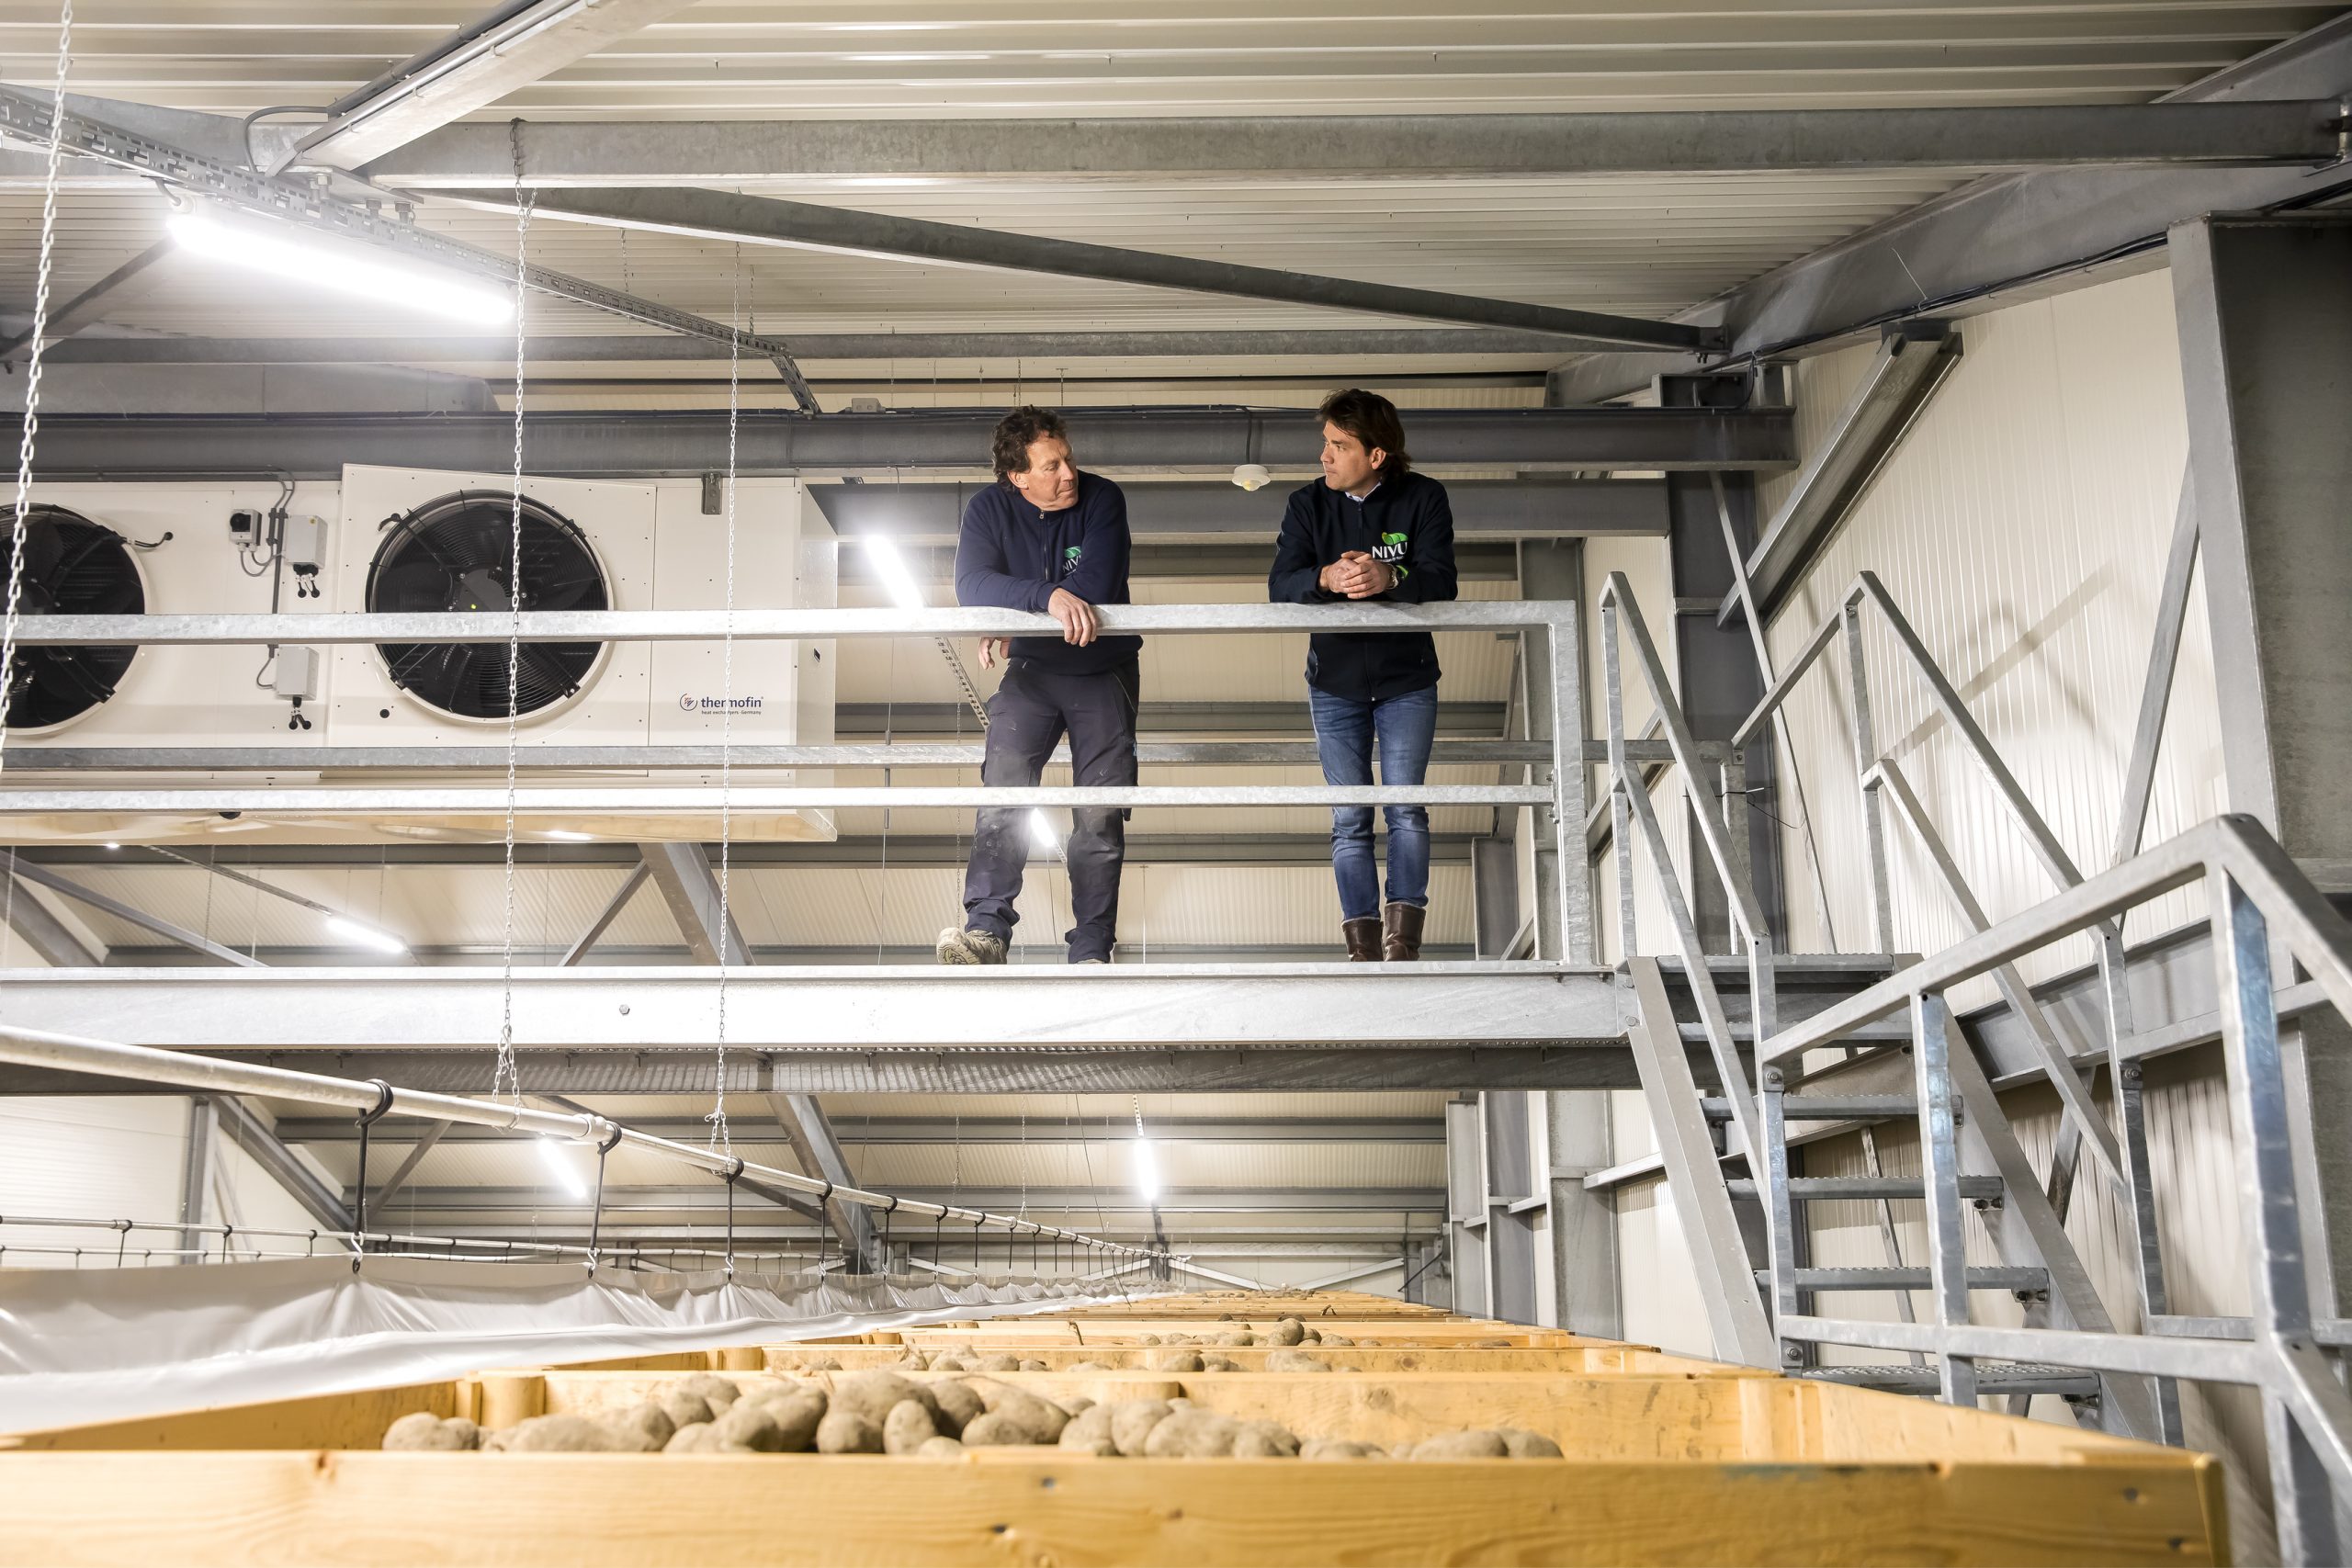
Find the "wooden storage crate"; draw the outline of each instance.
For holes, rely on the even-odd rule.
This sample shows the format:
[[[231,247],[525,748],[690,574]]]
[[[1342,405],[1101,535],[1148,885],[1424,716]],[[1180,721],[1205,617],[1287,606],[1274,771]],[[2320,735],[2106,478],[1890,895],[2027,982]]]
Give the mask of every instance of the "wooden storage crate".
[[[1925,1401],[1774,1376],[1570,1336],[1494,1349],[1460,1348],[1459,1339],[1530,1336],[1509,1325],[1424,1317],[1409,1326],[1430,1342],[1381,1348],[1392,1363],[1356,1373],[997,1373],[1043,1393],[1183,1396],[1210,1410],[1276,1419],[1303,1435],[1395,1443],[1475,1426],[1526,1426],[1561,1443],[1564,1460],[1430,1463],[1100,1459],[1047,1449],[977,1450],[956,1461],[858,1456],[381,1453],[375,1448],[390,1419],[419,1408],[502,1426],[537,1413],[624,1408],[681,1369],[487,1371],[472,1379],[21,1436],[0,1460],[0,1563],[195,1563],[986,1564],[1233,1563],[2215,1562],[2227,1553],[2220,1469],[2209,1457]],[[906,1335],[978,1348],[1031,1346],[1046,1321],[1028,1319]],[[835,1344],[727,1349],[736,1361],[808,1350],[889,1361],[899,1347]],[[1132,1319],[1088,1319],[1087,1339],[1152,1333]],[[1087,1356],[1067,1341],[1050,1353],[1065,1365]]]

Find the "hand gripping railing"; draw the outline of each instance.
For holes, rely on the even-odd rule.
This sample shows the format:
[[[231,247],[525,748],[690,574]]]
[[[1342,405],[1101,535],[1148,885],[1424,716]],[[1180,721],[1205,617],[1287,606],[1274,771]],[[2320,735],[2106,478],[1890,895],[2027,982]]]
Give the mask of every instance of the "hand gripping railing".
[[[529,642],[792,640],[885,637],[1057,637],[1062,629],[1050,616],[989,608],[859,609],[706,611],[543,612],[521,614],[399,614],[32,615],[19,621],[17,646],[166,646],[483,643]],[[1551,658],[1549,688],[1530,694],[1561,718],[1549,726],[1548,777],[1526,784],[1333,786],[912,787],[752,784],[727,792],[732,810],[741,812],[857,807],[1532,806],[1551,816],[1552,844],[1563,868],[1585,863],[1573,845],[1585,819],[1585,750],[1577,658]],[[1102,635],[1148,635],[1541,629],[1559,649],[1577,648],[1578,608],[1573,602],[1511,601],[1433,604],[1107,605],[1098,609]],[[183,788],[11,789],[0,801],[0,815],[208,813],[503,815],[510,800],[506,789],[347,785],[328,789],[204,785]],[[514,806],[524,813],[717,810],[717,788],[533,786],[515,792]],[[1559,876],[1560,949],[1546,957],[1581,956],[1589,952],[1589,886],[1582,876]],[[797,749],[801,766],[874,764],[875,747]],[[27,750],[17,765],[38,770],[39,751]]]
[[[1778,1303],[1776,1332],[1784,1339],[1937,1353],[1947,1399],[1973,1404],[1975,1358],[2053,1363],[2121,1374],[2245,1383],[2261,1392],[2284,1562],[2341,1562],[2335,1508],[2352,1504],[2352,1405],[2320,1348],[2346,1341],[2346,1324],[2315,1319],[2309,1269],[2327,1268],[2310,1130],[2293,1112],[2297,1094],[2282,1053],[2274,976],[2301,965],[2337,1013],[2352,1021],[2352,931],[2261,825],[2245,817],[2217,818],[1986,930],[1762,1042],[1756,1054],[1769,1122],[1776,1120],[1782,1072],[1792,1075],[1807,1051],[1834,1045],[1856,1030],[1908,1009],[1920,1102],[1936,1321],[1918,1325],[1804,1316]],[[2210,888],[2220,999],[2219,1022],[2254,1309],[2244,1334],[2143,1335],[1975,1325],[1970,1323],[1953,1118],[1960,1100],[1951,1063],[1950,989],[2080,932],[2102,931],[2135,906],[2202,880]],[[2199,1325],[2233,1331],[2227,1320]]]
[[[1022,1219],[848,1187],[630,1129],[599,1115],[543,1111],[513,1103],[399,1089],[379,1080],[356,1080],[16,1027],[0,1026],[0,1062],[133,1079],[213,1094],[250,1094],[348,1109],[371,1122],[389,1113],[592,1145],[597,1151],[599,1210],[604,1158],[615,1145],[627,1145],[720,1175],[730,1186],[746,1176],[767,1187],[883,1212],[1029,1236],[1035,1244],[1069,1245],[1106,1256],[1148,1260],[1156,1255],[1148,1250]],[[597,1257],[593,1230],[587,1260],[593,1269]]]

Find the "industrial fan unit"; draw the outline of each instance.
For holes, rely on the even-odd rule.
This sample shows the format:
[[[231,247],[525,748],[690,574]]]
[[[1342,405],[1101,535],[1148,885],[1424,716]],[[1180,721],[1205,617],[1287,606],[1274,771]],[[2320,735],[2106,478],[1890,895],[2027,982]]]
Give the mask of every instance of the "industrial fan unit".
[[[145,585],[134,548],[120,534],[66,507],[44,503],[31,506],[25,522],[17,609],[25,615],[111,615],[145,614],[147,607]],[[17,647],[0,704],[6,729],[14,735],[40,735],[68,726],[112,699],[137,658],[137,646]]]

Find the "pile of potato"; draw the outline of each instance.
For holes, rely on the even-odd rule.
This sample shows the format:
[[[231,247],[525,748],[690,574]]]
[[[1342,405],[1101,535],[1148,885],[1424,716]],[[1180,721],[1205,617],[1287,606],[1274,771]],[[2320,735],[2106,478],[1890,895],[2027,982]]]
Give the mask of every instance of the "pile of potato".
[[[382,1442],[387,1450],[418,1450],[881,1454],[950,1459],[979,1446],[1049,1446],[1105,1457],[1303,1459],[1317,1461],[1391,1458],[1449,1459],[1560,1457],[1556,1444],[1536,1433],[1509,1427],[1449,1434],[1390,1454],[1374,1445],[1340,1440],[1302,1439],[1275,1422],[1241,1419],[1193,1407],[1187,1399],[1130,1399],[1101,1404],[1080,1396],[1058,1403],[984,1377],[920,1383],[886,1369],[834,1376],[830,1392],[819,1383],[763,1379],[748,1390],[715,1373],[695,1373],[668,1384],[632,1408],[599,1418],[568,1413],[533,1417],[503,1429],[484,1432],[469,1420],[414,1413],[393,1422]]]

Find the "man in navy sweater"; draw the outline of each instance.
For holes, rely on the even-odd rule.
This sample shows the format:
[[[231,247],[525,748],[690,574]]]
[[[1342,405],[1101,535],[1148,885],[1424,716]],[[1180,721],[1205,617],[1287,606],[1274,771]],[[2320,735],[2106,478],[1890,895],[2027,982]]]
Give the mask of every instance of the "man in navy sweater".
[[[1323,401],[1322,478],[1289,496],[1269,582],[1272,602],[1308,604],[1363,602],[1422,604],[1453,600],[1458,592],[1450,505],[1442,485],[1410,469],[1398,411],[1377,393],[1351,389]],[[1382,785],[1422,784],[1435,732],[1440,671],[1432,637],[1423,631],[1312,635],[1306,673],[1321,766],[1327,784],[1371,784],[1375,750]],[[1429,847],[1425,807],[1385,807],[1388,833],[1387,896],[1382,899],[1370,807],[1333,808],[1333,859],[1350,961],[1417,961],[1427,909]]]
[[[1127,604],[1131,542],[1123,491],[1112,481],[1075,468],[1063,421],[1050,411],[1025,406],[1012,410],[995,428],[992,457],[999,481],[973,498],[963,516],[955,577],[959,604],[1046,613],[1059,623],[1063,635],[983,640],[980,656],[984,670],[1003,656],[1007,672],[989,708],[982,782],[991,787],[1034,787],[1064,733],[1070,740],[1074,782],[1079,786],[1134,785],[1137,778],[1135,737],[1139,694],[1138,637],[1100,635],[1096,605]],[[1004,964],[1030,846],[1032,816],[1025,808],[979,811],[965,886],[965,921],[940,933],[935,953],[943,964]],[[1065,852],[1076,924],[1064,937],[1072,964],[1110,963],[1114,939],[1126,814],[1121,809],[1079,808]]]

